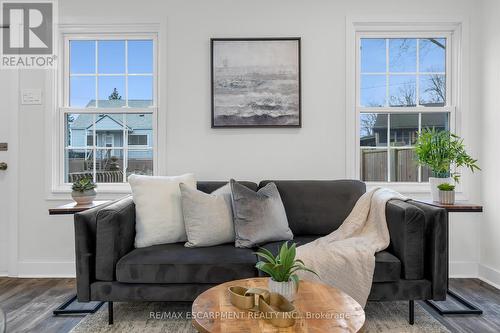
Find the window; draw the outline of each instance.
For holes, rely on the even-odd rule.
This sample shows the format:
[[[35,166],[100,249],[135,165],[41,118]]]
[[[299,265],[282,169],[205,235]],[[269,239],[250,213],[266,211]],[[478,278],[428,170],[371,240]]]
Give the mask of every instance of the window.
[[[64,120],[63,183],[71,183],[85,176],[92,176],[97,183],[125,183],[130,174],[154,175],[154,139],[156,132],[155,126],[157,109],[156,94],[156,35],[97,35],[92,36],[68,35],[64,37],[65,50],[64,91],[60,113]]]
[[[427,182],[430,175],[429,169],[418,166],[415,160],[414,147],[419,132],[425,128],[435,128],[439,130],[450,130],[454,110],[450,86],[453,79],[449,64],[451,39],[449,33],[382,33],[357,33],[357,90],[358,144],[359,175],[361,180],[371,182],[399,182],[414,183]]]
[[[137,134],[133,135],[129,135],[128,139],[128,143],[129,145],[142,146],[146,146],[147,144],[147,135],[140,135]]]

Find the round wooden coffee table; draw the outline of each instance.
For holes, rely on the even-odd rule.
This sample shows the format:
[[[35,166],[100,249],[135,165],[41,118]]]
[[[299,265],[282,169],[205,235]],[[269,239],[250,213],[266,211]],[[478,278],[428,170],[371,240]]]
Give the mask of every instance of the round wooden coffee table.
[[[267,288],[267,278],[253,278],[227,282],[212,288],[199,295],[192,305],[193,325],[200,332],[206,333],[223,332],[247,332],[251,333],[266,332],[313,332],[317,333],[340,332],[358,332],[362,327],[365,320],[365,314],[362,308],[352,297],[337,289],[324,284],[310,281],[302,280],[294,304],[298,313],[298,317],[294,326],[286,328],[279,328],[275,327],[265,320],[250,316],[248,311],[238,309],[230,303],[228,288],[232,286],[256,287]]]

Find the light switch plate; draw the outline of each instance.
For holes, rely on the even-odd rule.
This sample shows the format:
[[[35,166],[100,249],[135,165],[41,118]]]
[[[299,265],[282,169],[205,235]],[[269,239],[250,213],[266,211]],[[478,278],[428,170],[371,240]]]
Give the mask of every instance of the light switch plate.
[[[42,90],[40,89],[22,89],[21,94],[21,104],[24,105],[41,105],[42,103]]]

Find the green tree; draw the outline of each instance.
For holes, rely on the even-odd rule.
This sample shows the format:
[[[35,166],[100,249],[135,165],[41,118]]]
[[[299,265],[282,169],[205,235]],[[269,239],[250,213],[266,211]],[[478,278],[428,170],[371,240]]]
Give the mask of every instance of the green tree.
[[[122,98],[122,96],[118,94],[117,88],[114,88],[112,93],[111,94],[108,98],[108,100],[121,100]]]

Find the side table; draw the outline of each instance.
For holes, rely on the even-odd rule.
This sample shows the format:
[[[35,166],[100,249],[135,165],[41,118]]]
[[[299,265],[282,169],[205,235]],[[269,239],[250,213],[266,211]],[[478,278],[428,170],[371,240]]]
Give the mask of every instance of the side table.
[[[89,302],[92,303],[96,303],[92,308],[72,309],[67,308],[72,304],[80,304],[77,300],[77,295],[75,294],[69,298],[62,304],[58,308],[53,311],[54,316],[60,315],[83,314],[91,314],[96,312],[105,302]],[[90,204],[84,205],[79,205],[75,202],[63,205],[53,208],[49,209],[49,215],[70,215],[103,205],[111,201],[95,201]]]
[[[475,305],[461,296],[449,289],[449,265],[446,267],[448,278],[447,295],[466,307],[466,309],[454,309],[452,310],[443,308],[438,302],[431,300],[427,300],[426,303],[436,310],[441,315],[455,315],[459,314],[476,315],[480,315],[484,312]],[[455,204],[451,205],[440,204],[439,202],[435,202],[431,200],[419,200],[415,199],[414,201],[445,209],[447,214],[448,227],[447,230],[447,240],[449,243],[449,213],[453,212],[457,213],[476,212],[483,212],[483,206],[464,201],[456,201]],[[449,253],[448,255],[448,262],[449,260]]]

